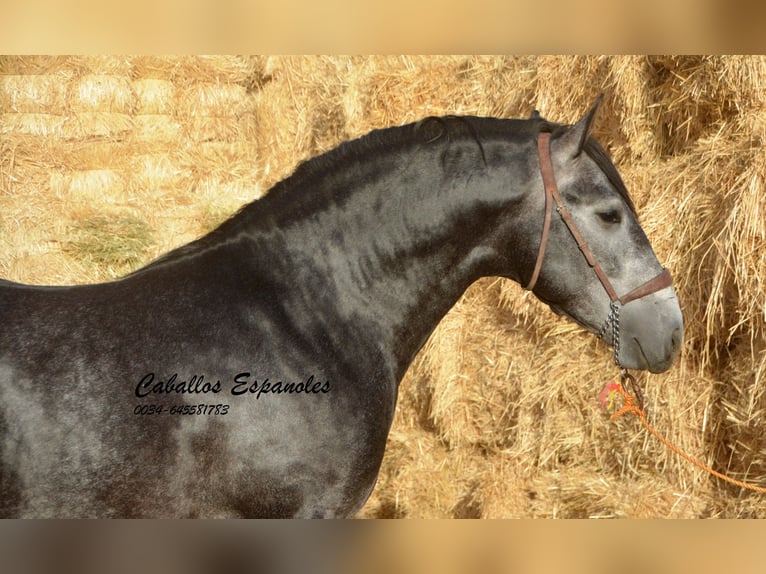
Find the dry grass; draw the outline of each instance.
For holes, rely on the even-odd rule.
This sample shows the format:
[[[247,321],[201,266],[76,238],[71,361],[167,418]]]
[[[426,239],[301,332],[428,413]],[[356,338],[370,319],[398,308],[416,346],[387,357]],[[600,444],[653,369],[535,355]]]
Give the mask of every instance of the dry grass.
[[[766,59],[755,57],[451,57],[4,57],[0,63],[0,276],[32,283],[83,283],[120,275],[201,234],[291,172],[297,162],[375,128],[404,123],[431,114],[458,113],[526,117],[535,107],[552,120],[570,122],[579,118],[600,91],[607,94],[595,132],[617,161],[660,259],[671,268],[683,307],[687,331],[682,361],[669,373],[644,380],[653,425],[687,452],[739,478],[766,484],[766,393],[766,194],[764,189],[766,122]],[[610,423],[595,401],[601,386],[614,375],[605,346],[561,319],[511,282],[485,278],[471,288],[440,325],[406,376],[378,486],[361,516],[442,517],[766,517],[765,499],[722,484],[675,457],[628,419]]]

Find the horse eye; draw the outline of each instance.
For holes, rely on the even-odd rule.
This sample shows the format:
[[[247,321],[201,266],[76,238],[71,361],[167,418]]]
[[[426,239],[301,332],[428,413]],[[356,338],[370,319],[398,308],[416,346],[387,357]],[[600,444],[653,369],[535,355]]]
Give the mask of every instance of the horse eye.
[[[621,214],[619,210],[615,209],[610,210],[597,213],[599,217],[604,223],[611,224],[616,224],[621,222]]]

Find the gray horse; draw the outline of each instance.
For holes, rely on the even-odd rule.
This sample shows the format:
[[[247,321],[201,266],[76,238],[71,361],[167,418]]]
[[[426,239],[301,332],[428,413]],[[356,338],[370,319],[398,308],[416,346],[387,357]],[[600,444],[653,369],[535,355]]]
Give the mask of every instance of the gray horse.
[[[485,275],[506,277],[532,288],[540,299],[613,345],[621,367],[659,372],[669,368],[679,352],[683,328],[678,300],[642,229],[618,172],[589,133],[596,106],[574,126],[555,125],[536,115],[526,120],[462,117],[429,118],[413,124],[373,132],[300,165],[292,175],[209,234],[116,281],[85,286],[45,287],[0,282],[0,514],[9,517],[340,517],[353,515],[366,501],[376,481],[396,403],[399,381],[434,328],[472,282]],[[550,217],[554,200],[569,220]],[[556,192],[543,183],[546,164]]]

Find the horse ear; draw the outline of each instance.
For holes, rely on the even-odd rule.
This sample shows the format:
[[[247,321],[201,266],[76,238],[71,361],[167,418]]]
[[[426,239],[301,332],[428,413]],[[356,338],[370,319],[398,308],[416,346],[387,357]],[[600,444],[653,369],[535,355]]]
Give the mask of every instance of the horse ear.
[[[587,114],[565,132],[560,139],[566,149],[570,150],[571,157],[577,157],[582,150],[589,135],[598,109],[603,98],[603,94],[600,94]]]

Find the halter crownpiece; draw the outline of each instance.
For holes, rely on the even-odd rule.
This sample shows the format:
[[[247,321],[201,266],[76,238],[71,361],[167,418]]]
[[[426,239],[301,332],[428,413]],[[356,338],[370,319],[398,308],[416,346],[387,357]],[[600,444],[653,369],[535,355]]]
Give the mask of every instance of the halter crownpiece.
[[[598,336],[603,337],[610,324],[612,327],[612,332],[615,362],[619,365],[618,357],[619,349],[619,311],[622,306],[672,285],[672,279],[669,271],[664,268],[662,272],[621,297],[617,293],[603,270],[595,258],[587,243],[577,227],[569,211],[558,192],[550,154],[550,145],[551,133],[542,131],[538,137],[538,153],[541,173],[545,191],[545,214],[542,235],[537,258],[531,278],[525,289],[532,291],[537,282],[544,258],[550,229],[553,205],[555,201],[557,211],[571,233],[589,265],[594,271],[610,298],[610,313]]]

